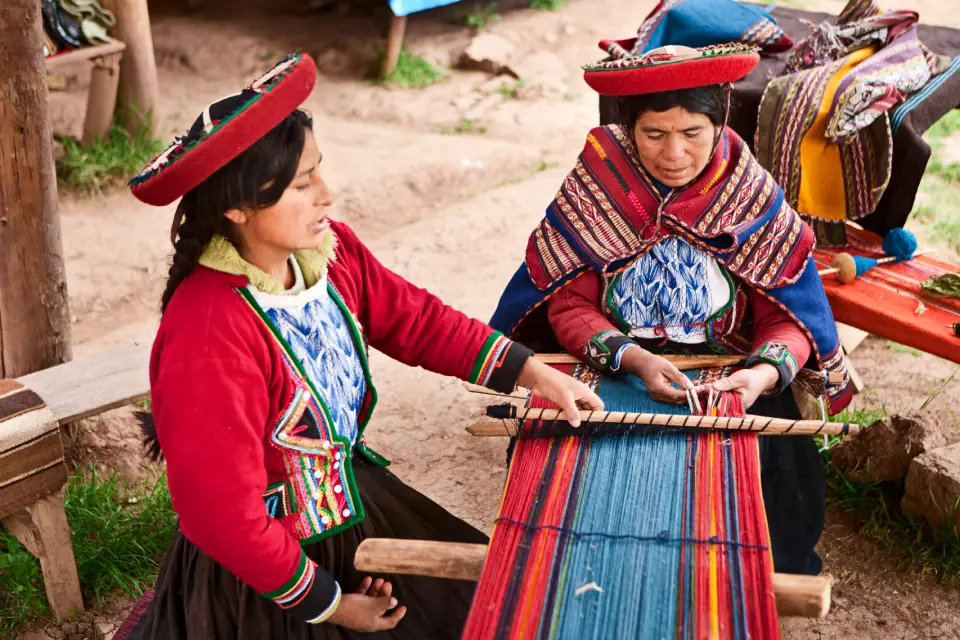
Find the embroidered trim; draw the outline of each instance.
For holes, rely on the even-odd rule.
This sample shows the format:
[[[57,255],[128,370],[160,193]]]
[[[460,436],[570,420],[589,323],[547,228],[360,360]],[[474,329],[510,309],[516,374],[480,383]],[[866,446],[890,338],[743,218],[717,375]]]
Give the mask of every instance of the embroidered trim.
[[[784,362],[790,354],[788,347],[782,343],[766,343],[755,352],[756,356],[771,364],[778,366],[784,363]]]
[[[262,595],[273,600],[283,609],[289,609],[299,604],[312,587],[316,574],[316,565],[302,551],[300,562],[292,577],[282,587]]]
[[[282,481],[268,485],[263,495],[266,506],[267,514],[271,517],[279,519],[297,513],[296,505],[292,502],[291,490],[288,481]]]
[[[494,332],[487,339],[482,347],[471,371],[469,382],[483,386],[487,385],[503,358],[511,341],[499,332]]]

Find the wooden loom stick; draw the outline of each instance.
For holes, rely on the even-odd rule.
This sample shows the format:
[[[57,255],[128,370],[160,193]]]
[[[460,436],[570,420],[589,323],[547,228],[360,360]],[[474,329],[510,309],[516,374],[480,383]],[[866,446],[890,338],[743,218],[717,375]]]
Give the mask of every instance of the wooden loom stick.
[[[712,367],[730,366],[745,361],[747,357],[736,355],[662,355],[665,359],[681,370],[688,370]],[[540,353],[533,356],[538,360],[546,364],[580,364],[584,361],[573,354],[561,353]]]
[[[612,423],[626,426],[635,425],[683,428],[752,431],[780,435],[856,435],[859,431],[859,425],[847,423],[834,423],[815,420],[791,420],[749,414],[742,417],[696,416],[668,414],[597,411],[580,412],[583,423]],[[517,436],[517,427],[511,420],[558,421],[562,412],[556,409],[526,408],[515,408],[511,411],[497,420],[479,422],[467,428],[468,432],[475,436]],[[493,407],[494,410],[507,411],[509,406]],[[482,417],[490,417],[485,409]]]
[[[451,579],[478,581],[481,575],[487,551],[487,545],[478,544],[383,538],[372,538],[362,541],[356,551],[354,565],[361,572],[413,575]],[[829,610],[831,593],[831,580],[825,577],[774,573],[773,584],[779,616],[824,618]]]
[[[731,366],[745,361],[747,356],[731,355],[668,355],[661,356],[682,371],[713,367]],[[538,360],[546,364],[579,364],[584,362],[573,354],[561,353],[550,354],[543,353],[533,355]],[[838,385],[843,383],[842,374],[829,373],[829,384]]]

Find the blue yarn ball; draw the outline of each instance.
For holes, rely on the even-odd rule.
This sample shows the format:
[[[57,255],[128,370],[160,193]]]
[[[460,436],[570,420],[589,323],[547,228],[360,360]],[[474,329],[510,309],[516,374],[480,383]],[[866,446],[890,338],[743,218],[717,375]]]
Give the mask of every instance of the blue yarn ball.
[[[882,248],[887,255],[896,257],[897,261],[902,261],[911,259],[918,247],[916,236],[911,232],[902,228],[895,228],[888,233],[883,239]]]

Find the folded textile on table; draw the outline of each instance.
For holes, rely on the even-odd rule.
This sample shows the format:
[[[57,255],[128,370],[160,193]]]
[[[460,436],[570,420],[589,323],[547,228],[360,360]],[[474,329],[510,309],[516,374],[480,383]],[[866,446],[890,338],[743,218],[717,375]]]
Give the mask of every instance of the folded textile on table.
[[[44,54],[48,57],[63,51],[101,44],[105,44],[111,42],[106,31],[117,23],[114,14],[101,6],[97,0],[40,0],[44,34]]]
[[[860,219],[874,212],[890,181],[893,137],[888,111],[950,67],[950,59],[932,54],[919,40],[916,25],[919,15],[911,10],[878,12],[870,2],[852,0],[833,24],[824,22],[813,28],[813,35],[797,44],[786,63],[785,74],[770,81],[761,100],[755,140],[758,161],[771,172],[784,189],[789,202],[813,225],[820,243],[835,246],[845,243],[844,221]]]

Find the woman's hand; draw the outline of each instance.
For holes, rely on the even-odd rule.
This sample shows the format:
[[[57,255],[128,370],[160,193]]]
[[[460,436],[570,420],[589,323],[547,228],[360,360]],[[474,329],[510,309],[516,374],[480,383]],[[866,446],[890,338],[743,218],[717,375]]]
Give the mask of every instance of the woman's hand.
[[[392,595],[392,584],[381,579],[374,580],[366,576],[354,593],[343,595],[337,609],[326,622],[360,632],[370,632],[393,629],[406,614],[406,606],[397,606],[398,602]]]
[[[530,389],[531,393],[554,403],[561,409],[566,420],[574,427],[580,427],[581,421],[579,409],[598,411],[603,409],[603,401],[585,385],[569,376],[531,357],[523,365],[517,381],[517,385]]]
[[[744,410],[749,409],[761,394],[775,387],[778,383],[780,374],[776,367],[768,363],[759,363],[750,368],[737,371],[729,376],[703,386],[704,389],[712,387],[716,392],[735,391],[741,394]]]
[[[684,404],[686,400],[685,390],[694,388],[692,381],[667,359],[649,352],[638,346],[632,346],[624,352],[621,360],[620,371],[637,376],[643,381],[651,398],[656,401],[674,404]],[[678,385],[679,389],[675,388],[671,383]]]

